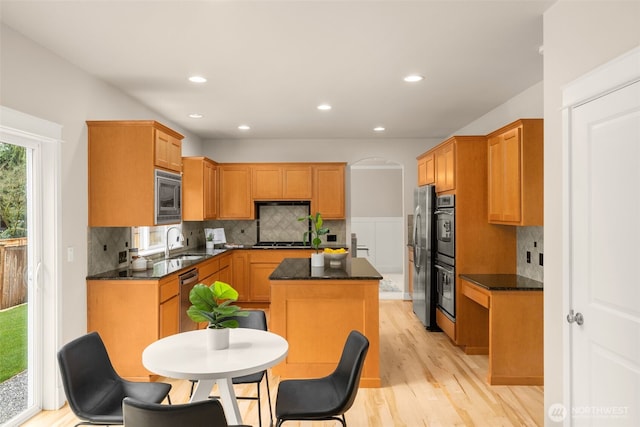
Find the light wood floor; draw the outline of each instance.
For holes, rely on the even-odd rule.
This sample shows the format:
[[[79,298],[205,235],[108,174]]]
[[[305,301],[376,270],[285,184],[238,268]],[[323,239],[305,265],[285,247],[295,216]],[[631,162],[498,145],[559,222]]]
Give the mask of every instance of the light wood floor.
[[[442,333],[427,332],[412,313],[410,301],[380,300],[380,351],[382,382],[383,386],[378,389],[360,389],[354,405],[345,416],[350,427],[371,426],[377,427],[456,426],[542,426],[544,422],[543,387],[531,386],[488,386],[485,379],[487,368],[487,356],[467,356]],[[72,426],[78,421],[66,405],[60,410],[43,412],[24,425],[30,427],[53,427]],[[187,402],[190,383],[181,380],[161,379],[173,384],[171,398],[174,403]],[[240,408],[245,423],[257,426],[257,404],[253,401],[240,401]],[[285,427],[332,427],[340,424],[327,422],[307,423],[288,422]],[[263,382],[263,425],[268,427],[268,407],[265,387]],[[244,386],[236,388],[236,394],[255,394],[255,386]],[[274,407],[278,381],[273,376],[270,380],[271,391]]]

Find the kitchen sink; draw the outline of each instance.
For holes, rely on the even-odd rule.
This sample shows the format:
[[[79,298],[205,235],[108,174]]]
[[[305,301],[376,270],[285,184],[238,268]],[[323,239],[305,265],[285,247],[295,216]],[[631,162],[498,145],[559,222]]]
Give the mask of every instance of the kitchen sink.
[[[184,254],[182,255],[178,255],[170,258],[171,260],[190,261],[200,260],[200,259],[204,258],[204,255]]]

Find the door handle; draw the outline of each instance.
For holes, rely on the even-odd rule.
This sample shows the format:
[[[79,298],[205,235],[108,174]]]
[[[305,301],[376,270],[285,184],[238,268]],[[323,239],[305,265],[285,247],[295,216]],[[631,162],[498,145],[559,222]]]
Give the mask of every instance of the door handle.
[[[580,326],[584,324],[584,319],[583,315],[579,312],[578,312],[574,314],[574,310],[572,308],[569,313],[566,318],[569,324],[576,322],[575,323]]]

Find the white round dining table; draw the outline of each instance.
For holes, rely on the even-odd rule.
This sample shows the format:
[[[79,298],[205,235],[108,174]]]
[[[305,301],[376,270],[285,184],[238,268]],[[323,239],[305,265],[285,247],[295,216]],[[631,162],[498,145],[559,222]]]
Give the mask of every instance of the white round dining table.
[[[208,398],[214,384],[218,385],[221,400],[228,424],[243,424],[232,383],[232,378],[246,375],[265,370],[284,360],[288,351],[288,342],[277,334],[256,329],[236,328],[230,329],[229,348],[222,350],[212,350],[208,348],[206,329],[180,333],[163,338],[146,347],[142,355],[142,361],[145,368],[152,372],[169,378],[197,380],[197,384],[190,401],[204,400]]]

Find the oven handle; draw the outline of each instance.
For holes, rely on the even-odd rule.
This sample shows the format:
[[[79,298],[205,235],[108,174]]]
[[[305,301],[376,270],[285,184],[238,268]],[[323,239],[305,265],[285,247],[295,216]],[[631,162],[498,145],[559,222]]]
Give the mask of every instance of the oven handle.
[[[180,275],[179,276],[179,284],[182,285],[189,285],[198,281],[199,279],[198,269],[194,267],[194,269],[188,271]]]
[[[437,264],[435,264],[435,267],[438,269],[448,273],[453,274],[454,270],[453,268],[450,269]]]
[[[436,215],[442,214],[452,216],[454,216],[454,212],[450,211],[441,210],[437,210],[433,213]]]

